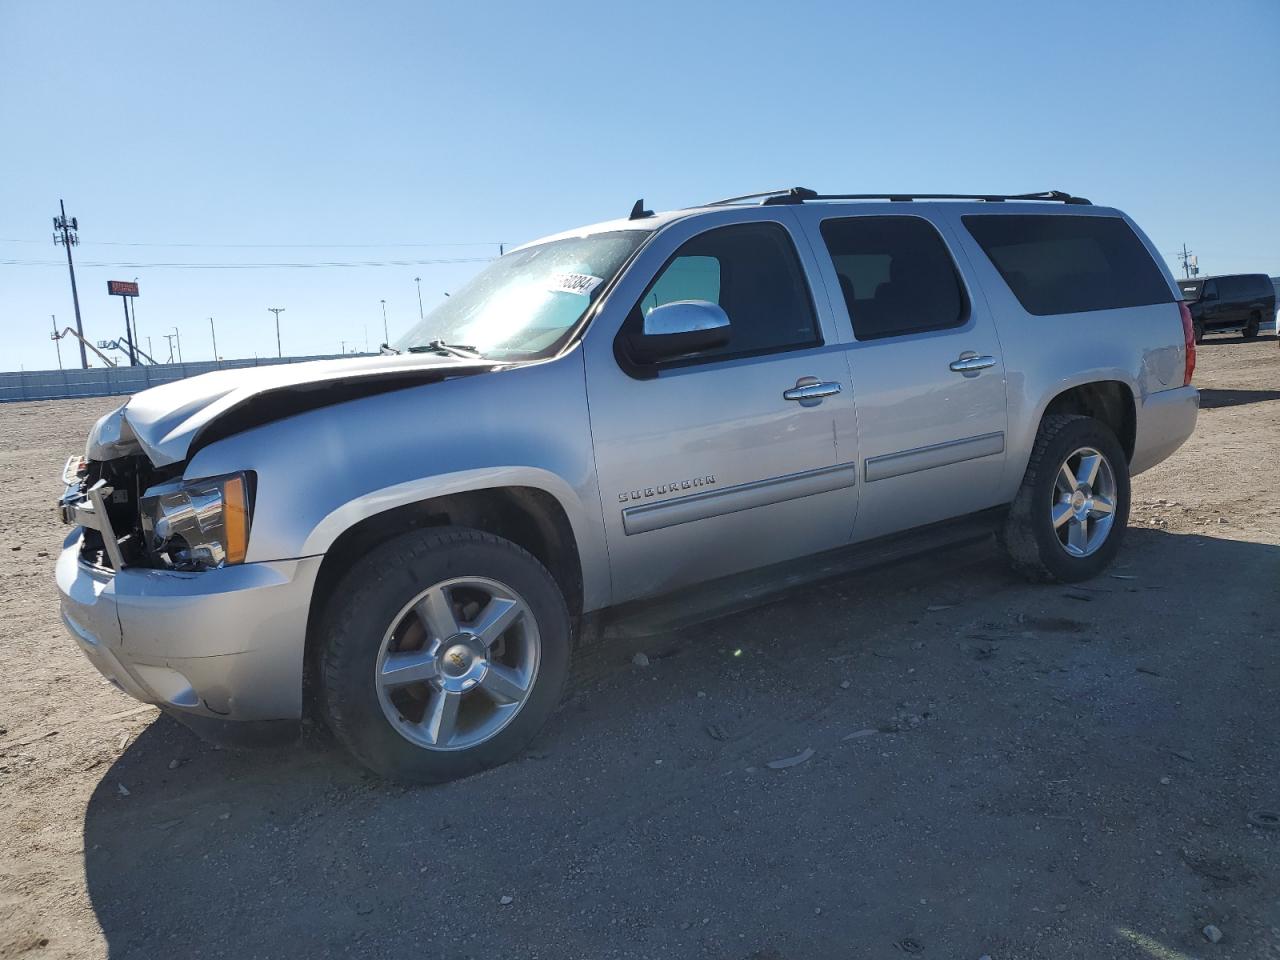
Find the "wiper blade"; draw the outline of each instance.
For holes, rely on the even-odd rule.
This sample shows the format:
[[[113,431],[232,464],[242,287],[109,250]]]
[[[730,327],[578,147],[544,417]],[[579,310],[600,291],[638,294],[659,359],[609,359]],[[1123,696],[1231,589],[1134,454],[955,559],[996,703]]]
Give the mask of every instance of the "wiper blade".
[[[473,346],[446,343],[442,340],[437,339],[431,341],[424,345],[409,346],[408,352],[413,353],[435,352],[444,355],[457,356],[467,358],[478,358],[482,356]]]

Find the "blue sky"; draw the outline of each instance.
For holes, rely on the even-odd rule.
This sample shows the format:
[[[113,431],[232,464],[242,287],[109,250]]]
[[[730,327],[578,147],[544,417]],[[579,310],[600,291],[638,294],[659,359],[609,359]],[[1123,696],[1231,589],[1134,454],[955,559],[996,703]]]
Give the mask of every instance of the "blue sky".
[[[1280,4],[1274,0],[1035,3],[852,2],[587,4],[383,3],[51,4],[0,0],[0,127],[5,133],[0,191],[0,261],[59,261],[49,227],[60,196],[81,223],[78,274],[86,333],[95,340],[122,333],[121,304],[105,293],[105,280],[139,278],[138,327],[164,357],[162,333],[179,327],[186,360],[211,357],[208,317],[215,316],[221,356],[275,354],[272,306],[279,306],[285,353],[337,352],[340,342],[377,345],[386,298],[392,338],[417,319],[416,275],[428,309],[479,267],[476,263],[296,268],[90,267],[88,262],[241,264],[473,259],[543,234],[624,214],[638,196],[659,209],[794,183],[830,191],[1018,192],[1059,187],[1129,211],[1166,254],[1188,243],[1207,272],[1280,271]],[[64,326],[74,319],[65,267],[4,263],[0,263],[0,369],[55,367],[49,314]]]

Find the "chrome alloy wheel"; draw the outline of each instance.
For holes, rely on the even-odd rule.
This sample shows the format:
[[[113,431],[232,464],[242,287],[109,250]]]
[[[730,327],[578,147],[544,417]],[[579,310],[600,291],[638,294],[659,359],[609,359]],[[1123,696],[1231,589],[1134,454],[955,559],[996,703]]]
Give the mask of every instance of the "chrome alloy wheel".
[[[1060,466],[1055,482],[1051,507],[1051,521],[1064,552],[1074,557],[1086,557],[1099,550],[1112,530],[1117,504],[1117,485],[1112,468],[1105,456],[1095,449],[1086,446],[1071,453]]]
[[[542,651],[536,623],[528,604],[510,587],[485,577],[465,577],[442,581],[421,592],[398,613],[384,635],[376,662],[375,681],[381,707],[392,727],[415,745],[432,750],[464,750],[489,740],[512,721],[528,699],[536,680]]]

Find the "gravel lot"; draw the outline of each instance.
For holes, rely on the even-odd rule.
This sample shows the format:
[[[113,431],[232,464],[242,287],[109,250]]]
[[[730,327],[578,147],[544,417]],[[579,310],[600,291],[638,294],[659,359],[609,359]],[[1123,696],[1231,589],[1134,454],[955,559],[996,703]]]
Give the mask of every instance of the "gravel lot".
[[[994,545],[964,548],[806,590],[768,607],[638,646],[598,646],[580,659],[572,694],[525,759],[461,783],[416,790],[368,779],[316,735],[294,750],[243,753],[216,750],[105,684],[61,630],[51,572],[63,531],[51,514],[61,463],[113,399],[0,405],[0,957],[492,957],[897,958],[1280,958],[1280,831],[1251,824],[1251,812],[1280,810],[1280,351],[1271,335],[1250,343],[1214,336],[1199,349],[1204,408],[1196,437],[1170,461],[1137,479],[1128,543],[1111,575],[1077,587],[1030,587],[1011,576]],[[783,770],[766,765],[809,749],[813,757]],[[1210,923],[1223,935],[1215,945],[1201,932]]]

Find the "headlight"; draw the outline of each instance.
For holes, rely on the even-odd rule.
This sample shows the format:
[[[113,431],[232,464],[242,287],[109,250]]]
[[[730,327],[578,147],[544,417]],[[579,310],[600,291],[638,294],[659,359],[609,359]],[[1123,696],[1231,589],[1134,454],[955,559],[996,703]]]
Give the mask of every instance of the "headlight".
[[[219,477],[166,484],[147,491],[141,501],[141,523],[148,551],[170,566],[188,569],[206,569],[241,563],[245,560],[250,522],[248,477],[243,472]]]

